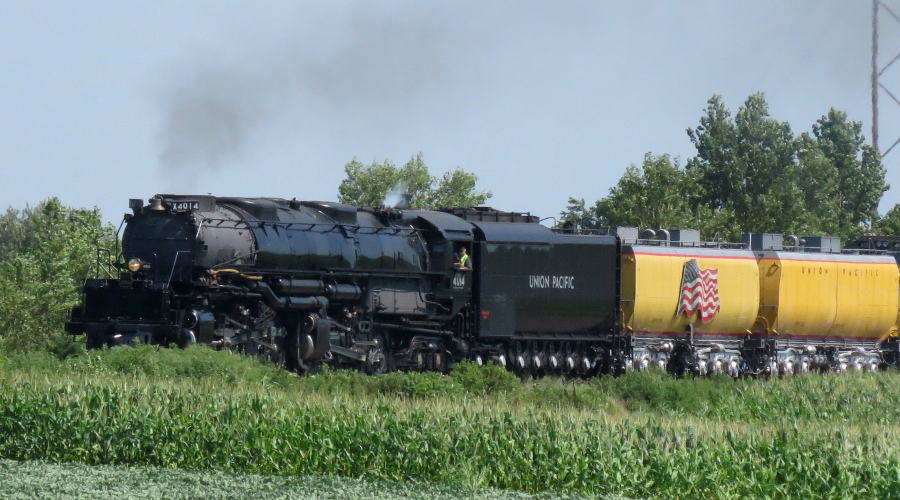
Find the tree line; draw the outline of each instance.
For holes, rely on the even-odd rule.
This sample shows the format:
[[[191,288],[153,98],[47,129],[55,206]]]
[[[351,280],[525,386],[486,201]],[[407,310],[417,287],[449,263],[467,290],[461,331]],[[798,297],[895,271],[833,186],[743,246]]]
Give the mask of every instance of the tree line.
[[[877,210],[882,195],[889,188],[880,156],[864,139],[861,122],[848,120],[845,112],[831,109],[813,124],[810,131],[795,135],[788,123],[771,117],[765,97],[758,93],[750,95],[733,115],[717,94],[709,99],[698,126],[686,130],[697,152],[683,164],[666,154],[647,154],[640,166],[631,165],[609,193],[588,207],[583,199],[570,198],[561,219],[585,228],[623,225],[656,228],[698,228],[705,239],[739,241],[744,231],[808,235],[835,235],[846,239],[865,232],[900,234],[900,210],[897,206],[881,218]]]
[[[740,241],[744,231],[807,235],[834,235],[846,239],[865,233],[900,235],[900,204],[881,217],[877,209],[883,193],[889,189],[879,153],[866,143],[861,122],[849,120],[845,112],[831,108],[812,125],[810,130],[795,135],[789,123],[772,117],[764,94],[751,94],[733,114],[717,94],[708,99],[698,124],[685,130],[697,153],[683,163],[669,154],[646,154],[641,165],[630,165],[608,193],[589,205],[583,198],[570,197],[559,223],[586,229],[608,226],[635,226],[643,228],[699,228],[705,240]],[[339,187],[339,200],[349,204],[380,205],[393,187],[402,186],[412,197],[410,207],[427,209],[482,205],[492,194],[477,188],[477,176],[457,168],[440,178],[431,176],[420,152],[399,168],[389,160],[366,165],[355,159],[345,166],[346,177]]]
[[[78,209],[66,207],[56,198],[49,198],[34,206],[19,210],[10,208],[0,218],[0,351],[41,349],[64,350],[72,346],[63,342],[62,328],[71,308],[79,302],[79,288],[96,263],[99,248],[111,253],[115,247],[115,231],[109,224],[103,224],[99,209]]]

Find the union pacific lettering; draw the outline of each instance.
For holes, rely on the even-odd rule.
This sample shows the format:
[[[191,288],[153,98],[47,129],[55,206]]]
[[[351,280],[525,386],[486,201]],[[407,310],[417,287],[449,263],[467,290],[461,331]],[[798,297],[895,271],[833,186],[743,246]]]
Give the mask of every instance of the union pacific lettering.
[[[540,275],[529,275],[528,280],[529,284],[529,288],[536,289],[568,289],[575,290],[575,283],[574,285],[575,276]]]

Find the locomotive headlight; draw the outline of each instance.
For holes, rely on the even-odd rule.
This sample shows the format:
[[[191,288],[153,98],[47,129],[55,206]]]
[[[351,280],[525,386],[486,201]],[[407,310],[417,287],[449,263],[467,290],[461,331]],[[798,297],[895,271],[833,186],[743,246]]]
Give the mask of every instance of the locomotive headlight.
[[[128,261],[127,265],[128,269],[132,272],[136,272],[140,270],[143,266],[143,264],[141,260],[137,258],[133,258]]]

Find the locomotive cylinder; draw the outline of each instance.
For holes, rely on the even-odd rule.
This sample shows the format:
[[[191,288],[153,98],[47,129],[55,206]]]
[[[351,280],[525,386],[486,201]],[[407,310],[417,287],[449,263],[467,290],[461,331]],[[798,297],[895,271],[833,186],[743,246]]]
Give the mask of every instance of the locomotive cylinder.
[[[327,297],[317,296],[300,297],[294,296],[278,296],[265,282],[257,282],[255,285],[256,290],[260,292],[268,305],[276,309],[285,309],[311,311],[319,310],[327,307],[328,301]]]
[[[301,279],[279,279],[275,282],[275,286],[279,292],[289,295],[323,295],[332,300],[342,302],[358,300],[362,296],[362,291],[360,287],[354,284],[327,284],[323,281],[319,280]]]
[[[275,284],[277,289],[281,292],[291,295],[323,295],[326,290],[326,286],[324,282],[320,280],[300,279],[278,279]]]
[[[326,296],[336,301],[354,301],[360,298],[362,294],[362,290],[357,285],[351,284],[336,284],[334,285],[327,285],[326,290]]]

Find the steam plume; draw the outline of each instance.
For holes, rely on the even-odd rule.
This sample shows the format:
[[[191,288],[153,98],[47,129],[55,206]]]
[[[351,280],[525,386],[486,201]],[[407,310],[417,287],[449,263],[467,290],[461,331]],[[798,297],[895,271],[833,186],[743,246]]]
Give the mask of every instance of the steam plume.
[[[406,208],[411,200],[411,196],[407,194],[408,184],[404,181],[400,181],[388,190],[382,203],[383,206],[401,209]]]

